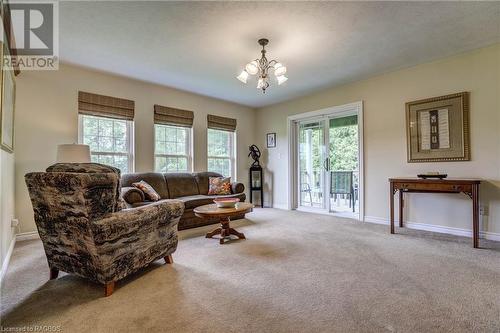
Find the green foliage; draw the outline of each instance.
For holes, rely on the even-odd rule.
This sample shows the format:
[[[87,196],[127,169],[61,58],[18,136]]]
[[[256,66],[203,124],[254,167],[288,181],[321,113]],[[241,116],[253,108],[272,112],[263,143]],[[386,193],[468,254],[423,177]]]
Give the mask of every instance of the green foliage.
[[[330,170],[335,171],[353,171],[358,169],[358,133],[356,124],[355,125],[347,126],[330,128]]]
[[[188,162],[186,157],[169,157],[157,156],[155,159],[155,170],[162,173],[169,172],[188,172]]]
[[[230,159],[212,158],[208,158],[208,171],[216,172],[221,174],[225,177],[230,177],[231,175],[231,164]]]
[[[227,131],[208,129],[207,143],[208,157],[208,171],[218,172],[219,173],[226,177],[231,177],[231,151],[232,147],[231,142],[233,133]]]
[[[92,161],[94,162],[113,166],[118,168],[124,173],[128,172],[128,162],[127,134],[127,126],[126,121],[121,120],[90,116],[83,116],[83,143],[89,145],[92,155]]]
[[[230,157],[231,154],[230,149],[230,135],[234,135],[232,132],[210,129],[208,129],[208,135],[207,139],[208,147],[208,156],[216,157]]]
[[[313,188],[319,188],[324,170],[324,161],[326,157],[323,152],[324,149],[323,128],[320,123],[311,123],[301,126],[299,133],[299,164],[301,172],[301,182],[307,183]],[[345,121],[343,122],[330,123],[328,153],[330,160],[330,171],[354,171],[358,170],[358,138],[357,125],[353,122],[351,118],[350,123]],[[312,173],[307,173],[307,165],[309,157],[311,159],[312,169]],[[354,176],[356,182],[356,172]]]

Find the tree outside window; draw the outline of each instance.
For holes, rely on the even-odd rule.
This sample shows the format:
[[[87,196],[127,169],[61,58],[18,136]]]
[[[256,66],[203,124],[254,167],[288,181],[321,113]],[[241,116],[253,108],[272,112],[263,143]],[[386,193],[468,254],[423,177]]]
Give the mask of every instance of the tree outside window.
[[[191,171],[191,137],[191,128],[178,126],[169,125],[155,124],[155,168],[156,172],[186,172]]]
[[[80,115],[80,142],[89,145],[91,153],[91,158],[92,162],[104,164],[116,167],[123,173],[133,172],[133,145],[132,130],[133,124],[131,121],[86,115]]]
[[[221,174],[225,177],[234,177],[234,132],[214,129],[208,129],[207,141],[208,165],[208,171],[216,172]]]

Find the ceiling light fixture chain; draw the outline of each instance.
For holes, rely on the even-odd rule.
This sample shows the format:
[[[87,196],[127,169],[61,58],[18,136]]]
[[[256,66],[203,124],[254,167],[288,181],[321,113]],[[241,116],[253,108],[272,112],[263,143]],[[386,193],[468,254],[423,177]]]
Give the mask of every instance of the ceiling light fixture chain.
[[[237,76],[237,79],[246,84],[249,75],[258,75],[257,88],[262,90],[264,94],[270,85],[269,80],[269,71],[270,69],[274,70],[274,74],[278,82],[278,85],[280,85],[289,79],[284,75],[288,69],[276,60],[269,61],[266,56],[265,46],[269,43],[268,39],[263,38],[258,40],[258,44],[262,46],[261,55],[261,59],[256,59],[247,64],[241,74]]]

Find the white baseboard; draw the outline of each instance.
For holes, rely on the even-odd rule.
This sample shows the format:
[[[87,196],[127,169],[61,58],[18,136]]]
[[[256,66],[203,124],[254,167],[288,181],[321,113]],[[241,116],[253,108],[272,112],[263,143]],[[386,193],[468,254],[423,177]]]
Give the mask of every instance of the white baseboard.
[[[16,240],[19,241],[31,240],[40,238],[38,233],[37,231],[34,231],[30,232],[20,233],[16,235]]]
[[[452,227],[429,224],[420,223],[412,222],[405,222],[404,225],[409,228],[412,229],[422,230],[459,236],[472,237],[472,230]],[[485,231],[480,231],[479,237],[484,239],[496,241],[500,241],[500,233],[489,232]],[[382,218],[370,216],[365,216],[365,222],[380,224],[389,225],[389,220]],[[395,222],[398,223],[398,221]]]
[[[16,241],[16,237],[13,237],[11,241],[10,245],[2,265],[0,273],[0,288],[2,284],[2,282],[7,271],[8,267],[13,251]]]
[[[30,240],[39,239],[39,235],[37,231],[31,231],[33,232],[20,233],[14,236],[11,241],[8,251],[2,265],[0,273],[0,286],[7,271],[10,261],[16,242]]]

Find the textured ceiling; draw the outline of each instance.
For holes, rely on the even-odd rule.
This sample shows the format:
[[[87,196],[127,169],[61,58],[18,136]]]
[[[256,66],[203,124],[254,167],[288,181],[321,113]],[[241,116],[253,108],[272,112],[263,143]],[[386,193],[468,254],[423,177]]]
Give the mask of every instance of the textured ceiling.
[[[500,41],[500,2],[250,2],[60,2],[60,56],[63,61],[255,107],[265,106],[310,93],[316,90],[448,56],[495,43]],[[270,38],[267,57],[278,59],[287,66],[289,80],[280,87],[274,81],[264,96],[256,87],[256,81],[253,77],[246,86],[234,78],[247,62],[258,57],[260,48],[256,41],[261,37]]]

